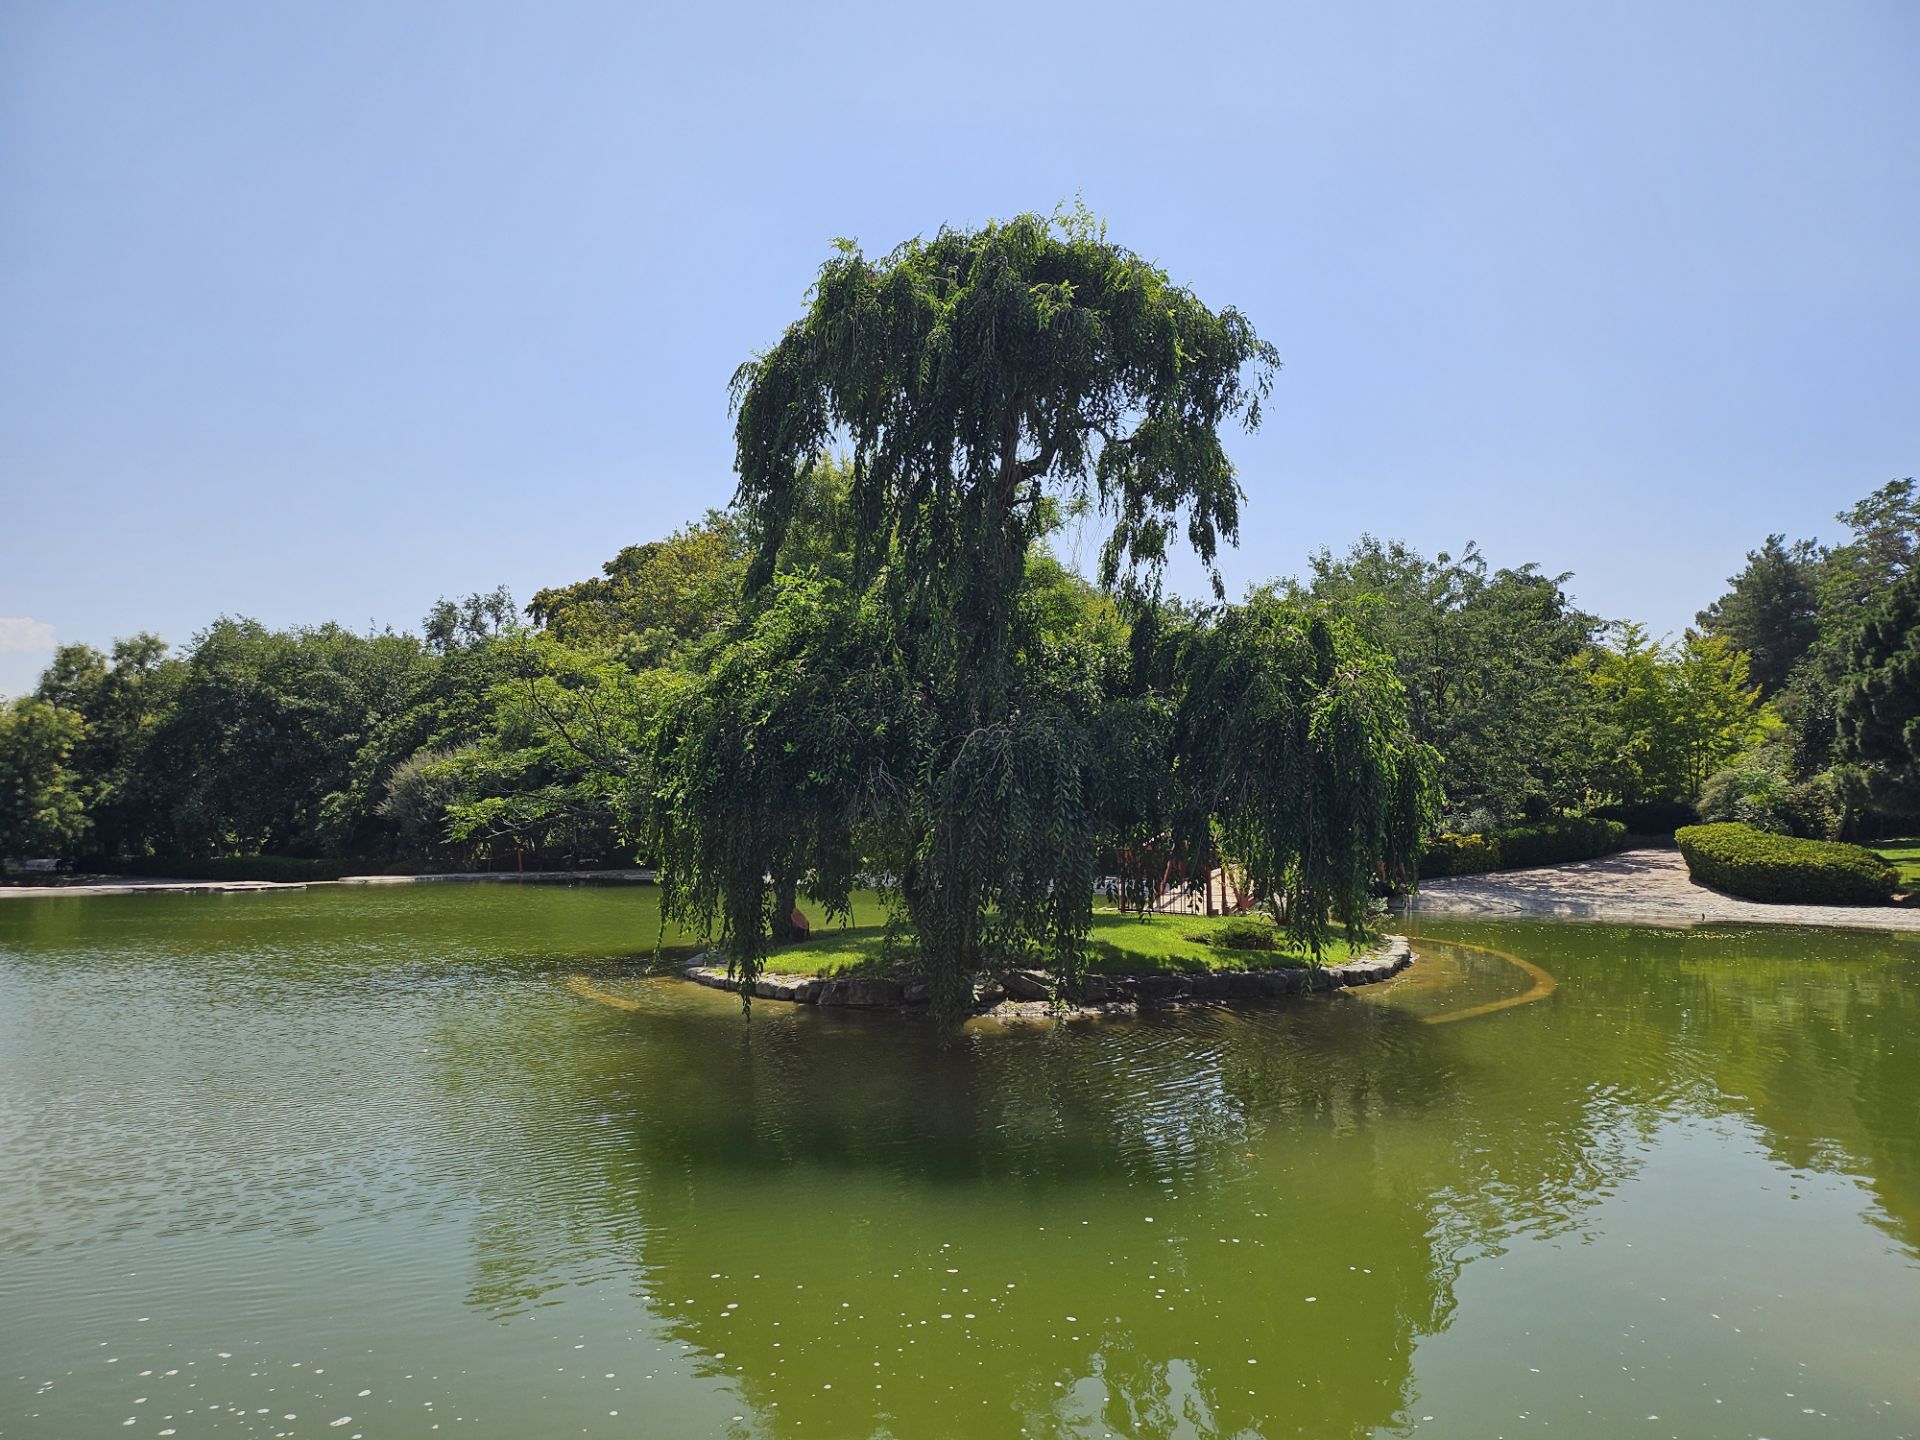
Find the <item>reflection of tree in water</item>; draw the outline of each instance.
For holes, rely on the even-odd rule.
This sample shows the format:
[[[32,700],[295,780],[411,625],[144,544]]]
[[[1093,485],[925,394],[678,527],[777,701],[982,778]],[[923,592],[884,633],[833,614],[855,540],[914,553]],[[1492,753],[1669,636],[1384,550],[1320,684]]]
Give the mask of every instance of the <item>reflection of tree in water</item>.
[[[1418,1211],[1370,1212],[1362,1228],[1372,1283],[1343,1305],[1326,1267],[1295,1263],[1319,1245],[1316,1229],[1354,1229],[1355,1217],[1322,1212],[1325,1197],[1377,1192],[1383,1177],[1358,1119],[1392,1074],[1318,1034],[1326,1015],[1194,1016],[1129,1025],[983,1035],[930,1054],[915,1037],[869,1022],[831,1020],[832,1044],[800,1026],[776,1037],[763,1030],[705,1076],[721,1110],[643,1114],[635,1130],[654,1173],[701,1178],[690,1210],[648,1248],[678,1314],[676,1337],[743,1366],[742,1388],[773,1428],[858,1433],[948,1433],[972,1415],[1052,1434],[1079,1416],[1126,1435],[1262,1433],[1280,1412],[1320,1433],[1389,1422],[1401,1405],[1412,1331],[1434,1311],[1430,1257]],[[699,1301],[714,1270],[772,1280],[748,1324]],[[1312,1165],[1298,1172],[1263,1137],[1276,1121],[1304,1126],[1317,1136]],[[1337,1324],[1344,1352],[1325,1364],[1314,1335]],[[1319,1312],[1304,1295],[1327,1290]]]
[[[1397,1005],[1353,997],[1256,1013],[1193,1012],[1120,1023],[975,1033],[941,1050],[910,1023],[764,1007],[747,1028],[719,997],[661,985],[649,1011],[540,1010],[502,1051],[496,1033],[448,1035],[446,1124],[462,1131],[486,1219],[476,1234],[475,1304],[511,1314],[558,1286],[622,1276],[700,1366],[728,1377],[765,1430],[782,1434],[1063,1433],[1173,1435],[1359,1434],[1405,1421],[1415,1341],[1448,1325],[1460,1267],[1511,1242],[1578,1229],[1592,1205],[1632,1175],[1652,1134],[1676,1118],[1738,1114],[1754,1122],[1784,1164],[1840,1166],[1868,1177],[1903,1244],[1913,1245],[1920,1127],[1911,1126],[1916,1000],[1870,937],[1846,937],[1844,970],[1724,937],[1564,928],[1487,936],[1556,969],[1562,990],[1548,1001],[1458,1025],[1426,1027]]]
[[[702,1363],[731,1377],[769,1429],[837,1433],[949,1433],[975,1415],[992,1431],[1014,1419],[1043,1434],[1074,1425],[1140,1436],[1366,1432],[1401,1415],[1415,1338],[1445,1323],[1465,1238],[1445,1197],[1483,1191],[1510,1197],[1501,1224],[1542,1194],[1570,1210],[1593,1177],[1582,1165],[1597,1137],[1576,1083],[1533,1096],[1534,1124],[1511,1136],[1475,1124],[1482,1083],[1451,1057],[1447,1037],[1390,1007],[1338,1001],[1253,1013],[1199,1011],[1126,1023],[976,1033],[937,1049],[913,1026],[869,1018],[764,1012],[747,1028],[724,1009],[672,996],[654,1014],[594,1014],[588,1039],[532,1034],[495,1061],[483,1097],[450,1095],[449,1123],[467,1125],[485,1166],[475,1302],[505,1314],[535,1301],[554,1285],[624,1273]],[[453,1063],[449,1085],[479,1068]]]
[[[1920,959],[1917,938],[1853,931],[1708,926],[1690,930],[1547,925],[1504,927],[1491,942],[1517,949],[1573,981],[1573,992],[1501,1037],[1512,1046],[1509,1060],[1522,1074],[1557,1064],[1575,1064],[1615,1119],[1605,1128],[1628,1145],[1663,1122],[1684,1116],[1744,1119],[1773,1158],[1787,1169],[1843,1172],[1859,1178],[1874,1197],[1886,1227],[1910,1254],[1920,1255]]]

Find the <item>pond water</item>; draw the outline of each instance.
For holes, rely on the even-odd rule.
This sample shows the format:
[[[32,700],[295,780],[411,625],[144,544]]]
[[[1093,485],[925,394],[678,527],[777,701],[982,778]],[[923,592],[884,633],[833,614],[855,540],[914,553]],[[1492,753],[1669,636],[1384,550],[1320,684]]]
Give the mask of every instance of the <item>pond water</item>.
[[[389,889],[0,901],[0,1436],[1312,1436],[1920,1436],[1920,940],[1867,933],[1418,922],[1417,967],[1390,985],[1256,1011],[1189,1010],[1130,1021],[974,1028],[943,1048],[915,1021],[762,1005],[745,1025],[731,996],[635,972],[656,943],[648,889],[422,885]]]

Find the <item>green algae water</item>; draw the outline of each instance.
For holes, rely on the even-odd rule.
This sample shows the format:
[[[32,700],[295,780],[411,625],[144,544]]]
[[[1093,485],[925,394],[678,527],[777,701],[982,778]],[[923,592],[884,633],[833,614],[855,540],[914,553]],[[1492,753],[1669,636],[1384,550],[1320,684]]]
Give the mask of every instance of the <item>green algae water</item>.
[[[762,1005],[745,1025],[730,996],[641,973],[658,937],[653,891],[617,888],[423,886],[231,895],[0,900],[0,1436],[1319,1437],[1895,1437],[1920,1435],[1920,941],[1865,932],[1416,922],[1417,966],[1392,984],[1255,1011],[1186,1010],[1124,1021],[973,1027],[942,1048],[915,1021]]]

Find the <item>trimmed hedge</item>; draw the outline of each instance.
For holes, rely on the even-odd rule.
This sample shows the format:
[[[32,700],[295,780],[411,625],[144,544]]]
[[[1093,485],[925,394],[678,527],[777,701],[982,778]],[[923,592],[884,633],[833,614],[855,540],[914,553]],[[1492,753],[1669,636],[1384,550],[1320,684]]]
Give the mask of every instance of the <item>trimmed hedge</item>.
[[[1442,833],[1431,838],[1419,859],[1418,874],[1423,879],[1467,875],[1488,872],[1501,868],[1500,848],[1494,836]]]
[[[1524,868],[1595,858],[1618,851],[1626,844],[1627,828],[1618,821],[1589,817],[1564,817],[1479,835],[1442,834],[1431,839],[1420,861],[1419,874],[1422,879],[1473,874],[1496,870]]]
[[[1617,821],[1593,817],[1571,817],[1513,828],[1498,833],[1504,868],[1521,868],[1589,859],[1616,852],[1624,847],[1628,833],[1625,825]]]
[[[1859,846],[1837,842],[1808,840],[1761,831],[1742,823],[1728,822],[1680,828],[1675,838],[1695,882],[1734,896],[1760,902],[1853,905],[1887,904],[1894,894],[1898,871],[1878,854]]]

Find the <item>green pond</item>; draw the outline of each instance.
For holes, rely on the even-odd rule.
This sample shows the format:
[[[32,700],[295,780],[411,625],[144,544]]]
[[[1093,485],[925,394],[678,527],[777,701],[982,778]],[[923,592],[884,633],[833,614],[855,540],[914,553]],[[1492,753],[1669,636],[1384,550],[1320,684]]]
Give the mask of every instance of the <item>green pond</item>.
[[[973,1026],[942,1047],[917,1020],[762,1005],[746,1023],[731,996],[640,973],[657,940],[651,889],[431,885],[244,894],[0,900],[0,1436],[886,1436],[1912,1437],[1920,1434],[1920,938],[1812,930],[1413,921],[1419,964],[1390,985],[1255,1010],[1194,1009],[1115,1021]]]

